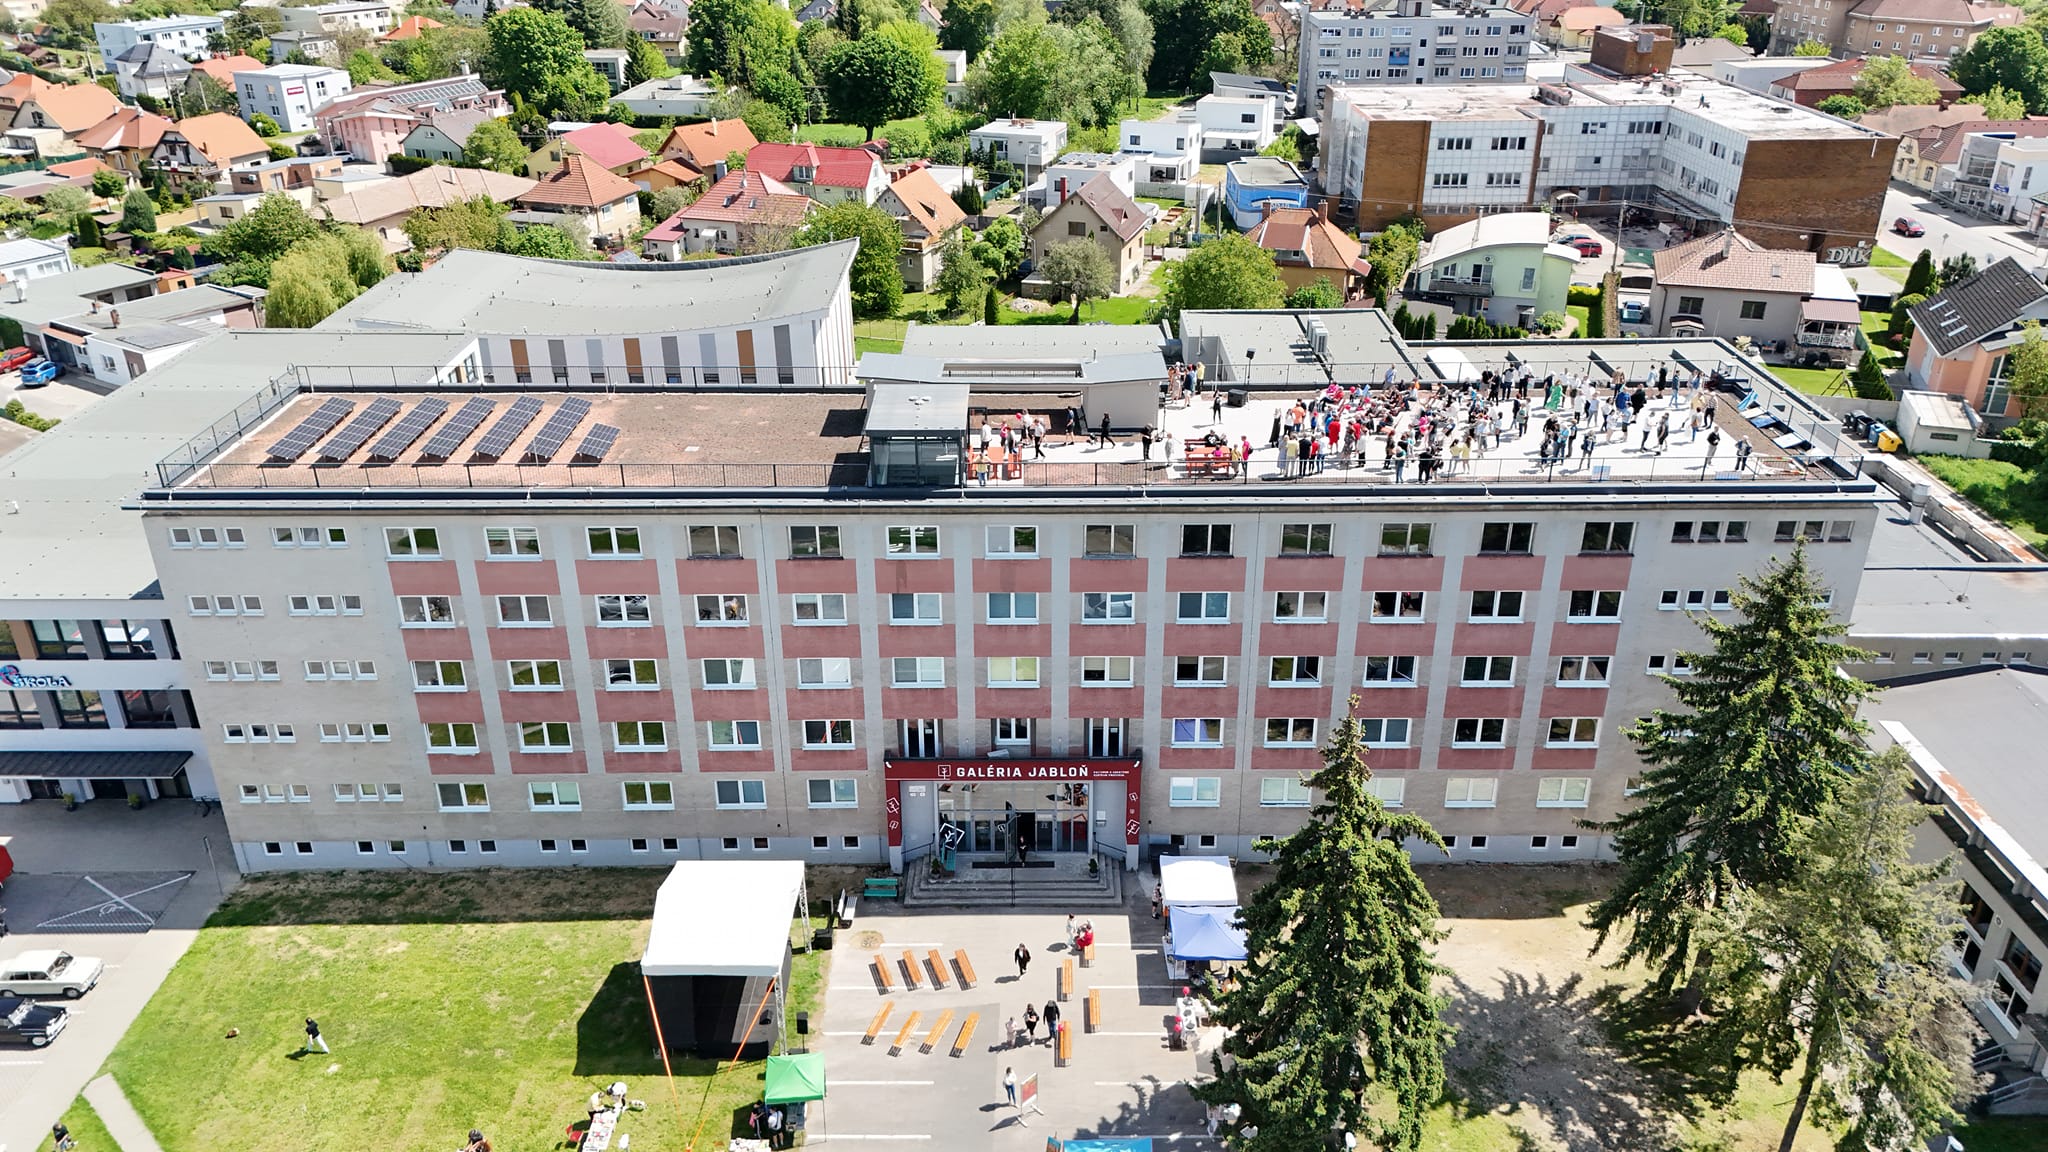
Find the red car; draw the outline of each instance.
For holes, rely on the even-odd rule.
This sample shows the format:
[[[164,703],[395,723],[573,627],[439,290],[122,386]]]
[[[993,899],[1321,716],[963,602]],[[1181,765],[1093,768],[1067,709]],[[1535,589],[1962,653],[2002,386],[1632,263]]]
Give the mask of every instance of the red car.
[[[1925,229],[1918,221],[1908,217],[1900,217],[1893,223],[1893,229],[1897,234],[1911,238],[1924,237]]]
[[[24,346],[9,349],[0,355],[0,372],[11,371],[19,368],[35,358],[36,354],[30,349]]]
[[[1562,243],[1574,249],[1583,257],[1598,257],[1605,251],[1602,244],[1598,239],[1582,236],[1577,236],[1564,239]]]

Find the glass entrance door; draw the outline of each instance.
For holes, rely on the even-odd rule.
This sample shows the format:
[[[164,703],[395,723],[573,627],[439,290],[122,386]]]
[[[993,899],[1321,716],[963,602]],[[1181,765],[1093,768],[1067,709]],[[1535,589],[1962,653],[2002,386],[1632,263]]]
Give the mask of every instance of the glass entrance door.
[[[1030,853],[1088,852],[1091,848],[1088,818],[1089,785],[1082,783],[975,782],[941,785],[938,800],[940,823],[960,826],[966,832],[959,851],[966,853],[1011,857],[1017,836],[1026,834]]]

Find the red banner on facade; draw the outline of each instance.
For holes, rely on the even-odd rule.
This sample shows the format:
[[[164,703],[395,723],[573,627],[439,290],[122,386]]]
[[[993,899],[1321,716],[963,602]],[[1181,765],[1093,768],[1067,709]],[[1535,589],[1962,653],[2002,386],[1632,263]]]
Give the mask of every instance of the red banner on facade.
[[[1137,760],[1088,759],[1076,760],[1041,760],[978,758],[949,760],[911,759],[884,759],[885,780],[1057,781],[1122,780],[1135,777],[1140,772],[1141,762]]]

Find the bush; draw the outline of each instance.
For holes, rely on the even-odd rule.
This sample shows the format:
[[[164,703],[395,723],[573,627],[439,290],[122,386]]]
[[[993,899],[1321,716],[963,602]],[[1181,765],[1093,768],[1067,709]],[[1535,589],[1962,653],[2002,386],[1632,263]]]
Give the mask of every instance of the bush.
[[[0,347],[11,348],[21,346],[24,341],[24,333],[21,323],[12,317],[0,316]]]
[[[249,118],[249,124],[259,137],[270,138],[280,135],[281,129],[275,120],[266,114],[258,112],[252,114]]]
[[[1546,334],[1555,333],[1564,327],[1568,318],[1564,313],[1553,311],[1547,311],[1535,318],[1536,331]]]
[[[408,175],[432,166],[434,162],[430,160],[400,153],[387,157],[387,164],[393,173],[398,176]]]
[[[0,408],[0,416],[12,422],[35,431],[46,431],[58,425],[60,420],[42,417],[26,410],[19,398],[9,400],[4,408]]]
[[[1598,286],[1574,284],[1568,287],[1567,298],[1568,304],[1592,306],[1600,302],[1601,290]]]

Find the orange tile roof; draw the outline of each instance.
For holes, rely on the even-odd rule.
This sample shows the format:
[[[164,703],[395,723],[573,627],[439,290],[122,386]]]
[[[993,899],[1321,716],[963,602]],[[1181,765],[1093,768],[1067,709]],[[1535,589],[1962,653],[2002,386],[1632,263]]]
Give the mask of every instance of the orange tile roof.
[[[1329,221],[1318,210],[1305,208],[1276,208],[1247,234],[1253,242],[1270,251],[1298,251],[1303,253],[1309,267],[1350,273],[1365,270],[1360,242]]]
[[[23,101],[60,87],[26,72],[15,73],[4,85],[0,85],[0,108],[17,109]]]
[[[153,150],[166,131],[173,126],[170,119],[134,108],[124,107],[76,137],[76,141],[80,146],[92,151]]]
[[[937,182],[928,169],[920,165],[903,173],[889,186],[889,191],[902,205],[908,218],[929,237],[940,237],[965,221],[965,214]]]
[[[262,69],[268,66],[264,62],[244,54],[235,54],[230,56],[214,57],[192,63],[193,71],[204,73],[223,85],[232,87],[234,73]]]
[[[382,37],[383,41],[399,41],[417,38],[426,30],[432,28],[442,28],[447,25],[423,16],[410,16]]]
[[[649,232],[647,239],[675,240],[690,223],[723,222],[748,225],[791,226],[801,225],[812,206],[809,199],[780,182],[756,172],[742,170],[731,173],[697,200]]]
[[[122,107],[114,95],[95,83],[63,86],[55,86],[30,98],[39,106],[52,125],[62,128],[67,134],[82,133],[114,113]]]
[[[518,197],[519,203],[595,209],[635,195],[639,191],[632,183],[576,153],[568,153],[562,166],[534,187]]]
[[[49,174],[66,178],[83,177],[89,178],[99,171],[115,171],[98,159],[88,157],[52,165],[44,170]]]
[[[759,142],[745,123],[739,119],[715,120],[674,127],[658,150],[664,157],[680,159],[701,170],[707,170],[734,151],[747,152]]]
[[[180,135],[197,150],[216,163],[224,164],[235,158],[268,151],[268,145],[245,123],[233,114],[218,112],[188,118],[177,122],[175,126]]]

